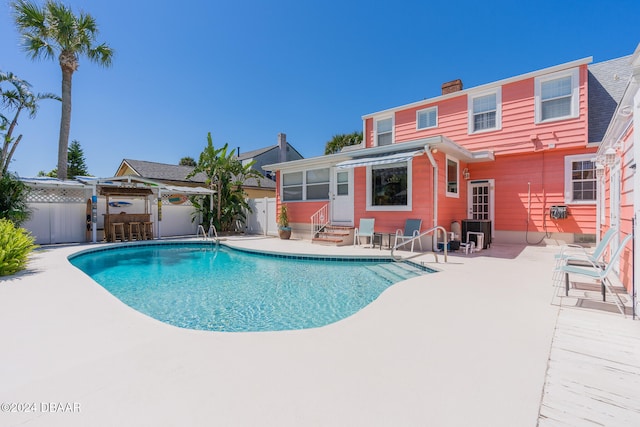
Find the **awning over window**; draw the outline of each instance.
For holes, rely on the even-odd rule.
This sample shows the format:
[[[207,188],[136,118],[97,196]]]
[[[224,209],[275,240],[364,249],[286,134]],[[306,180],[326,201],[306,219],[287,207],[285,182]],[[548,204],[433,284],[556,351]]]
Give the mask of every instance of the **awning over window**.
[[[341,168],[352,168],[364,166],[387,164],[411,160],[414,156],[419,155],[424,153],[424,150],[418,150],[416,151],[396,153],[388,155],[375,157],[360,158],[344,161],[336,164],[336,167]]]

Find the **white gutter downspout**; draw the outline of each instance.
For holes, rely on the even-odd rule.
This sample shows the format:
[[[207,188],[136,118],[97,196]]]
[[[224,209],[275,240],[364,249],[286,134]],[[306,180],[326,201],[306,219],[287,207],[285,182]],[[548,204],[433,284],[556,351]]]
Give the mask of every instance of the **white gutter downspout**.
[[[436,162],[432,154],[430,146],[426,145],[424,148],[425,152],[426,153],[433,168],[433,227],[437,227],[438,223],[438,167]],[[434,241],[432,243],[433,247],[437,247],[437,232],[433,236]]]

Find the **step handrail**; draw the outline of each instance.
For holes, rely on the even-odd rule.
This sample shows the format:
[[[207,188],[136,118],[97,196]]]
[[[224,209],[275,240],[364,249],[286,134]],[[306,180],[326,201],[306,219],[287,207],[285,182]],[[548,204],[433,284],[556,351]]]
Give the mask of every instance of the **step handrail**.
[[[391,250],[391,256],[394,261],[399,261],[403,258],[394,256],[394,251],[398,248],[414,241],[421,238],[426,235],[434,232],[435,231],[442,231],[444,235],[444,262],[447,263],[447,248],[448,244],[447,237],[447,232],[445,228],[441,226],[435,226],[420,234],[408,240],[406,240],[395,245]],[[438,263],[438,257],[435,251],[433,252],[436,261],[434,262]],[[437,233],[435,237],[438,237]]]
[[[317,237],[318,233],[326,227],[330,223],[329,218],[329,209],[328,211],[329,204],[326,204],[319,209],[310,217],[311,227],[311,237],[313,238]]]

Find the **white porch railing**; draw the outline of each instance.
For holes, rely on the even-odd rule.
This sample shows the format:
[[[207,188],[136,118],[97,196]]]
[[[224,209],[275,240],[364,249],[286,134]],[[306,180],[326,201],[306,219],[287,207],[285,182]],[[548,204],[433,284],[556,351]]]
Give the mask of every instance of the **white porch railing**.
[[[329,204],[326,204],[322,207],[311,216],[311,237],[313,238],[317,237],[317,234],[329,224]]]

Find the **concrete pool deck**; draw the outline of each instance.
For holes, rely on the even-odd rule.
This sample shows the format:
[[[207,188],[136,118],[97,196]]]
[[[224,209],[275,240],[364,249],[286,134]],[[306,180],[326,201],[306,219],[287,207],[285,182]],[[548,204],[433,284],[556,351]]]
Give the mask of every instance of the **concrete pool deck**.
[[[447,263],[434,263],[432,253],[415,259],[441,271],[390,286],[375,302],[351,317],[321,328],[269,333],[220,333],[179,329],[150,318],[129,308],[68,263],[67,256],[81,249],[102,245],[80,245],[39,249],[25,272],[0,280],[0,384],[0,425],[55,426],[507,426],[581,425],[587,410],[616,426],[640,425],[640,344],[640,323],[617,314],[552,302],[551,270],[557,247],[498,245],[471,255],[451,254]],[[229,246],[294,253],[377,256],[390,253],[376,248],[326,247],[303,241],[252,237],[227,240]],[[593,398],[580,390],[599,380],[607,398]],[[581,355],[594,360],[576,362],[577,347]],[[607,365],[617,363],[613,381]],[[590,366],[591,371],[583,372],[581,366]]]

